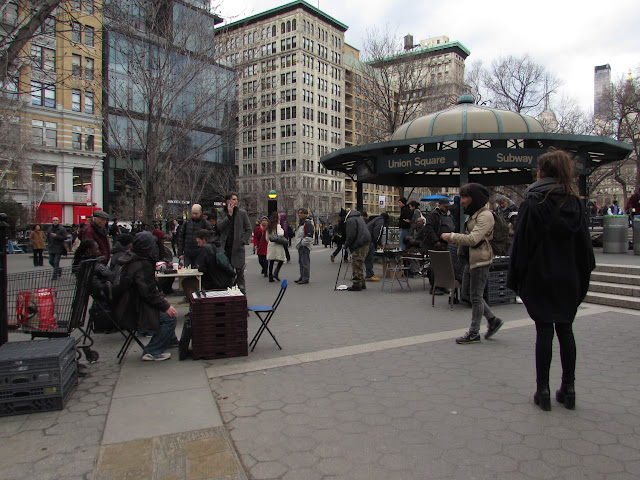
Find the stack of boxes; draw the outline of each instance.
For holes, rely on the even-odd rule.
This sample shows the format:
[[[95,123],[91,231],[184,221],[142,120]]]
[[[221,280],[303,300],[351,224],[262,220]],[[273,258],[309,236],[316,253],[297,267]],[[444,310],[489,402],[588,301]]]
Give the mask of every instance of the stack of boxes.
[[[487,289],[485,292],[485,300],[489,306],[493,306],[513,302],[516,296],[515,292],[507,287],[507,277],[509,261],[509,256],[503,256],[501,257],[494,257],[487,280]]]
[[[61,410],[78,381],[75,343],[74,339],[67,337],[44,340],[37,340],[7,343],[0,347],[0,416],[7,416],[57,410]]]
[[[226,290],[219,291],[193,292],[191,310],[192,334],[192,353],[193,359],[215,359],[242,356],[248,356],[247,325],[247,305],[246,296],[239,294],[234,294]]]

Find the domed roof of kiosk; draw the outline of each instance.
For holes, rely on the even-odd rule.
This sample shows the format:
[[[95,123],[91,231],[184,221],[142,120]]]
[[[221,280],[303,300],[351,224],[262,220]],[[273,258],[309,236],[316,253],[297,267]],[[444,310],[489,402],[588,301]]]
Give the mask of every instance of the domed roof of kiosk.
[[[483,106],[475,105],[473,97],[464,93],[453,107],[418,118],[399,127],[392,136],[390,140],[398,140],[436,136],[479,133],[479,134],[543,133],[545,131],[541,123],[533,117],[515,112],[490,108]]]

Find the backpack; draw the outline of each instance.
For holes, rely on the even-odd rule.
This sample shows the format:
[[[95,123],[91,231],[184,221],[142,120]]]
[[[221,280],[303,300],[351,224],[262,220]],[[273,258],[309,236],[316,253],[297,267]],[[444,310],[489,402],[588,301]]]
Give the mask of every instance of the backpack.
[[[494,219],[493,239],[489,240],[494,256],[508,256],[512,242],[509,233],[509,225],[503,217],[492,212]]]
[[[119,301],[122,297],[131,287],[131,281],[126,279],[127,268],[134,262],[140,259],[134,259],[124,264],[117,264],[113,270],[113,277],[111,289],[111,297],[113,302]]]

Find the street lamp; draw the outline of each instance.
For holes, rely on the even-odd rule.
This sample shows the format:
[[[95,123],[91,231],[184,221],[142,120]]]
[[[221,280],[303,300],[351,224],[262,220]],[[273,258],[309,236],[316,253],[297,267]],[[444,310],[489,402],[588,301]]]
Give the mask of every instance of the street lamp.
[[[277,212],[277,199],[276,201],[277,194],[275,190],[270,190],[268,193],[268,215],[269,217],[273,211]]]

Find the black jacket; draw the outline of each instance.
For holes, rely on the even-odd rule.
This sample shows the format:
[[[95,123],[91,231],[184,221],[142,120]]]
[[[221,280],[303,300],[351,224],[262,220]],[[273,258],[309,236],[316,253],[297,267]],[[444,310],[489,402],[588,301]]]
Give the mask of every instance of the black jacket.
[[[346,217],[345,226],[346,231],[345,248],[348,248],[352,251],[365,245],[369,245],[371,242],[371,236],[367,228],[367,225],[361,215],[357,210],[351,210]]]
[[[413,212],[409,206],[405,205],[400,212],[399,223],[398,225],[400,229],[406,229],[406,230],[410,229],[411,225],[410,221],[411,221],[413,216]],[[409,222],[404,221],[409,219]]]
[[[113,247],[111,251],[111,257],[109,267],[112,271],[118,263],[118,260],[128,249],[123,245],[117,242],[116,242]]]
[[[158,288],[155,278],[155,259],[152,255],[152,247],[156,241],[154,236],[149,232],[142,232],[134,237],[133,248],[121,256],[118,262],[125,270],[123,279],[128,288],[124,292],[120,298],[114,298],[115,311],[116,317],[124,328],[136,329],[142,332],[158,333],[159,329],[159,315],[161,311],[166,311],[170,305]]]
[[[230,287],[233,283],[235,275],[235,270],[229,261],[221,246],[217,237],[213,237],[209,242],[202,247],[198,261],[198,270],[203,273],[202,280],[201,278],[203,290],[224,289]]]
[[[378,215],[372,217],[366,225],[371,237],[371,243],[375,246],[382,243],[382,235],[385,223],[385,219],[382,215]]]
[[[585,215],[584,203],[575,196],[567,195],[552,178],[544,178],[529,187],[525,192],[525,199],[520,207],[512,246],[508,276],[508,286],[519,294],[533,320],[548,323],[572,323],[578,307],[585,297],[589,286],[590,274],[596,265]]]
[[[196,234],[200,229],[211,230],[212,228],[210,223],[201,217],[200,219],[195,221],[191,219],[184,223],[178,235],[178,255],[186,255],[195,258],[199,254],[200,248],[197,244],[196,239]]]
[[[440,239],[440,235],[445,232],[441,231],[443,217],[447,216],[437,207],[427,214],[425,228],[426,241],[424,246],[429,249],[444,250],[448,249],[447,242]],[[453,217],[450,221],[454,222]],[[454,224],[454,231],[455,229],[455,222]],[[450,231],[445,233],[451,233]]]
[[[68,236],[66,229],[60,224],[56,228],[52,224],[48,229],[46,237],[48,247],[48,252],[54,254],[64,254],[66,251],[64,243]],[[57,236],[52,238],[51,234],[55,234]]]

